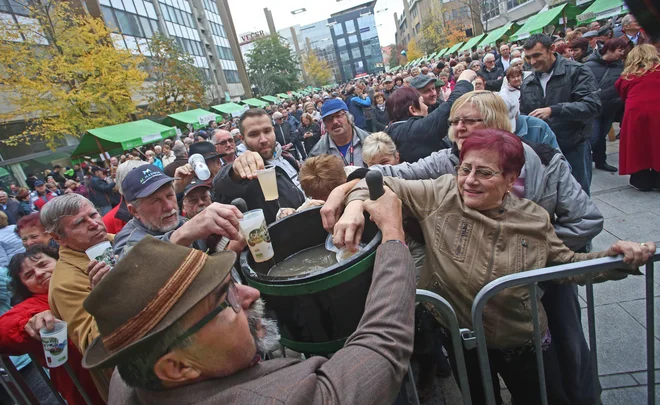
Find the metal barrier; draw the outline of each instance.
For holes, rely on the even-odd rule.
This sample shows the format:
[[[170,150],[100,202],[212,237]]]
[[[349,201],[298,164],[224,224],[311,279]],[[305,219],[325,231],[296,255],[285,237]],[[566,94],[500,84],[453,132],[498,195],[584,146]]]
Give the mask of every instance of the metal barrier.
[[[593,378],[598,382],[597,349],[596,344],[593,287],[592,277],[593,273],[616,269],[624,267],[622,257],[616,258],[603,258],[528,271],[499,278],[489,283],[476,295],[472,308],[472,318],[485,397],[487,405],[494,405],[495,401],[483,323],[483,313],[488,300],[503,290],[513,287],[527,285],[529,289],[534,330],[534,342],[536,354],[538,376],[540,385],[541,403],[547,405],[547,397],[541,343],[541,334],[538,311],[537,287],[539,282],[548,281],[579,275],[586,275],[587,303],[589,335],[590,348],[593,373]],[[645,266],[646,290],[647,369],[647,393],[649,405],[655,405],[655,372],[654,353],[655,349],[654,326],[654,262],[660,261],[660,249],[658,249]]]

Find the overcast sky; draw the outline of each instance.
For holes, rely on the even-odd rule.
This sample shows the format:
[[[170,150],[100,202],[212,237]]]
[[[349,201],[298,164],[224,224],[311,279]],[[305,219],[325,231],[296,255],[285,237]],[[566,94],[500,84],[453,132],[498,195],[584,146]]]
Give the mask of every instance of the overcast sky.
[[[331,14],[367,2],[363,0],[282,0],[278,1],[268,0],[228,0],[236,30],[238,35],[249,32],[262,30],[267,31],[268,27],[263,10],[265,6],[271,10],[277,31],[297,24],[304,25],[329,18]],[[403,0],[378,0],[375,8],[376,12],[376,21],[381,47],[394,43],[396,31],[393,16],[396,11],[400,16],[403,9]],[[293,16],[290,12],[304,7],[307,11]]]

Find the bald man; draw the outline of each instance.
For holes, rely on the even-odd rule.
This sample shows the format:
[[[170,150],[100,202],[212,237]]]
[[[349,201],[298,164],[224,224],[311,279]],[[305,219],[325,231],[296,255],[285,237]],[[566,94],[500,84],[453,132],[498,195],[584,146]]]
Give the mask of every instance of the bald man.
[[[227,155],[222,158],[223,166],[228,164],[233,163],[237,156],[236,153],[235,142],[233,137],[229,131],[222,129],[218,129],[214,131],[213,136],[212,142],[215,146],[216,152],[222,155]]]

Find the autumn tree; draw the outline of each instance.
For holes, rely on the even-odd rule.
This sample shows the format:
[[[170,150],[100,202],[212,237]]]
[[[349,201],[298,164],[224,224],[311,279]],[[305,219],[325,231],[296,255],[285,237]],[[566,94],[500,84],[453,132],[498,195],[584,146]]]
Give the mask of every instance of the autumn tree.
[[[419,45],[425,54],[429,54],[454,45],[467,39],[463,24],[459,21],[452,20],[444,18],[443,14],[439,11],[434,10],[425,18],[421,32],[421,39]]]
[[[286,92],[301,86],[298,80],[299,69],[297,61],[292,54],[290,49],[276,34],[255,40],[254,47],[248,52],[247,56],[249,60],[248,65],[248,70],[250,81],[258,87],[260,93],[264,95]]]
[[[315,87],[319,87],[327,85],[331,82],[333,75],[330,67],[327,61],[318,58],[315,52],[309,51],[307,57],[303,59],[303,64],[307,77],[307,84]]]
[[[17,25],[11,17],[0,21],[0,81],[10,112],[0,115],[1,122],[21,120],[27,122],[25,131],[6,140],[10,146],[22,142],[28,143],[35,137],[43,138],[52,148],[67,135],[80,136],[88,129],[126,122],[137,107],[131,96],[142,84],[147,75],[139,69],[142,57],[114,47],[109,31],[102,20],[93,18],[82,9],[73,9],[68,2],[56,0],[22,1],[29,12],[29,18],[21,19]]]
[[[413,61],[425,55],[419,47],[416,40],[415,39],[411,39],[408,44],[407,54],[408,60]]]
[[[164,116],[174,113],[196,108],[205,101],[206,86],[201,71],[193,64],[193,57],[183,50],[173,38],[167,37],[163,34],[158,32],[152,36],[150,43],[151,58],[145,61],[145,68],[150,74],[153,81],[146,94],[149,105],[148,109],[150,114]]]

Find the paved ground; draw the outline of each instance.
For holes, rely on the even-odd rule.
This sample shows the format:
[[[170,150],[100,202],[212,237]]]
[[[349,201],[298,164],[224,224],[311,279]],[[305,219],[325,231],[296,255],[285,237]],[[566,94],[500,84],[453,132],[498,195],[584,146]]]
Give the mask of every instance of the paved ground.
[[[599,284],[594,286],[599,371],[603,388],[602,401],[603,405],[633,405],[646,403],[646,365],[645,282],[643,277],[630,277],[621,281]],[[649,192],[639,192],[628,185],[628,177],[594,170],[591,190],[593,199],[605,218],[604,230],[593,242],[594,251],[604,250],[617,240],[651,241],[660,242],[660,193],[655,191]],[[451,404],[461,404],[460,394],[452,378],[437,381],[435,398],[422,405]],[[618,142],[608,142],[608,162],[618,167]],[[655,330],[656,347],[660,347],[660,298],[655,302],[656,318]],[[656,265],[655,278],[655,296],[660,296],[660,266]],[[586,308],[586,294],[582,287],[579,293]],[[660,367],[660,351],[656,349],[656,365]],[[583,309],[583,321],[586,336],[586,309]],[[656,401],[660,400],[660,390],[656,389]],[[656,372],[656,381],[660,383],[660,372]]]

